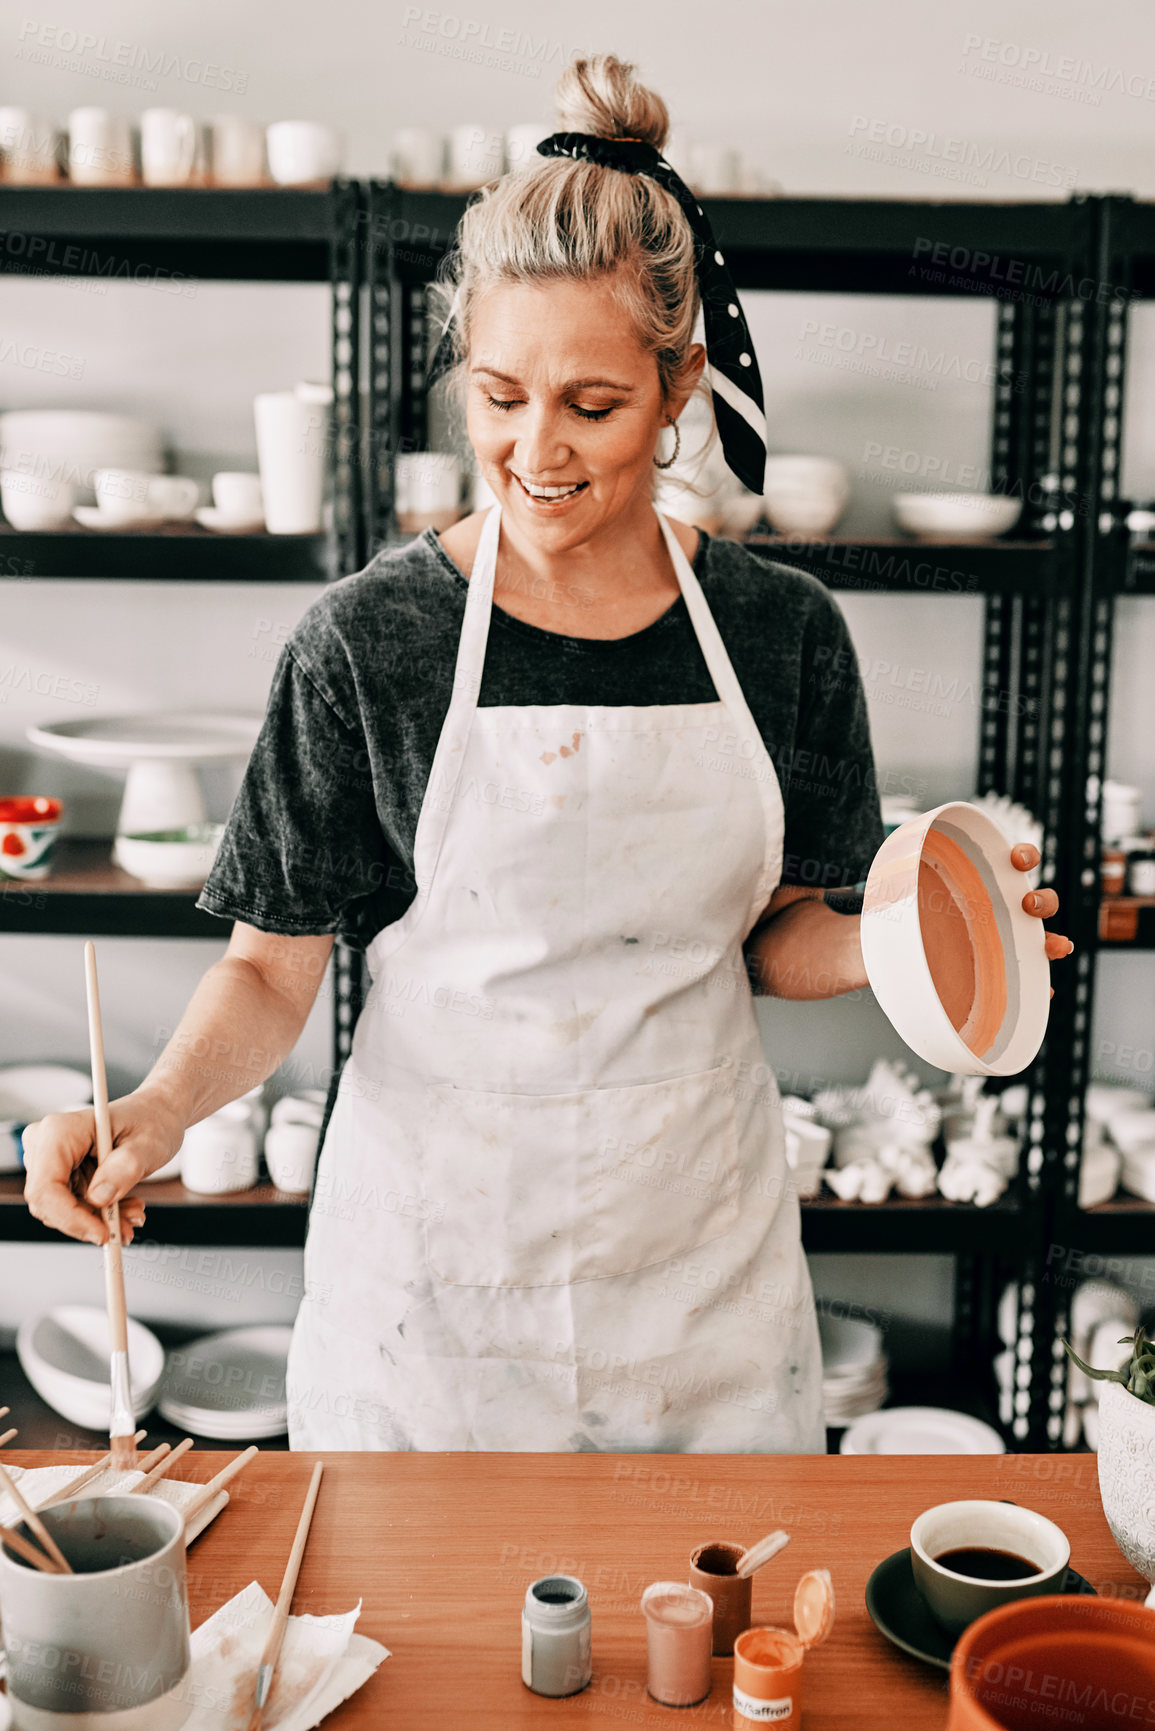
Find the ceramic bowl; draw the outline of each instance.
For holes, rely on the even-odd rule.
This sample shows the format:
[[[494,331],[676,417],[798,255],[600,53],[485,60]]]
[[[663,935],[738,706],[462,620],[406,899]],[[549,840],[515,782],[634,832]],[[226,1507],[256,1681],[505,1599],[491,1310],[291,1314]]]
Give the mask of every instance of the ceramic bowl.
[[[1124,1153],[1134,1153],[1147,1148],[1155,1142],[1155,1111],[1149,1108],[1129,1109],[1114,1111],[1107,1126],[1112,1140]]]
[[[64,810],[63,803],[58,799],[47,796],[17,796],[0,798],[0,877],[37,881],[50,875]]]
[[[882,842],[866,878],[860,940],[868,979],[879,1005],[908,1046],[927,1062],[954,1074],[1014,1075],[1026,1068],[1041,1047],[1048,1021],[1050,980],[1043,922],[1021,908],[1025,876],[1011,864],[1010,845],[1001,829],[985,813],[967,802],[947,802],[899,826]]]
[[[894,495],[893,507],[898,528],[912,535],[929,538],[994,536],[1007,532],[1020,518],[1022,506],[1021,501],[1003,496],[972,493],[906,493]]]
[[[121,835],[117,837],[114,852],[117,863],[127,872],[151,887],[164,888],[198,887],[203,884],[213,863],[224,829],[222,824],[207,823],[170,830]]]
[[[92,1094],[90,1078],[83,1072],[55,1064],[10,1066],[0,1069],[0,1173],[17,1173],[23,1170],[22,1132],[27,1125],[50,1113],[68,1111],[90,1104]]]
[[[912,1570],[916,1585],[937,1620],[950,1632],[958,1634],[979,1616],[1014,1599],[1058,1592],[1070,1561],[1070,1544],[1061,1529],[1043,1516],[1017,1504],[995,1500],[975,1499],[949,1502],[924,1511],[913,1523],[910,1535]],[[938,1556],[960,1547],[987,1547],[1005,1550],[1026,1558],[1035,1571],[1015,1579],[996,1581],[960,1574],[939,1564]]]
[[[110,1418],[109,1362],[110,1358],[108,1317],[103,1307],[65,1305],[23,1322],[18,1330],[16,1345],[19,1361],[30,1383],[49,1407],[71,1423],[86,1429],[107,1432]],[[165,1366],[165,1351],[156,1336],[139,1322],[128,1318],[128,1343],[131,1387],[135,1417],[139,1420],[152,1406]]]

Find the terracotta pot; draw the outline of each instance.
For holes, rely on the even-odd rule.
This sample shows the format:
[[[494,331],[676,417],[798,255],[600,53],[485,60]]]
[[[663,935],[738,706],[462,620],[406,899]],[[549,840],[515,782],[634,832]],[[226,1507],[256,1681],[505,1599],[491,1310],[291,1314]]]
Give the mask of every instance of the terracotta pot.
[[[951,1703],[946,1731],[1034,1731],[1047,1722],[1097,1726],[1150,1722],[1147,1710],[1155,1699],[1155,1609],[1082,1594],[1018,1600],[988,1613],[971,1624],[955,1645],[950,1674]]]
[[[1155,1583],[1155,1406],[1141,1399],[1116,1382],[1100,1383],[1098,1461],[1098,1478],[1103,1511],[1119,1549],[1136,1570],[1150,1582]]]

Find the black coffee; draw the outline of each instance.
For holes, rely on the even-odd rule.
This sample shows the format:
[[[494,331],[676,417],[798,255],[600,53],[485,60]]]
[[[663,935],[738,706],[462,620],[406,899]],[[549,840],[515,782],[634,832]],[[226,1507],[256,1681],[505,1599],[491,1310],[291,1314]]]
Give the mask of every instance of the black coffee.
[[[957,1573],[986,1580],[1001,1581],[1016,1579],[1043,1573],[1039,1566],[1017,1554],[1001,1549],[989,1547],[961,1547],[938,1555],[935,1559],[940,1566]]]

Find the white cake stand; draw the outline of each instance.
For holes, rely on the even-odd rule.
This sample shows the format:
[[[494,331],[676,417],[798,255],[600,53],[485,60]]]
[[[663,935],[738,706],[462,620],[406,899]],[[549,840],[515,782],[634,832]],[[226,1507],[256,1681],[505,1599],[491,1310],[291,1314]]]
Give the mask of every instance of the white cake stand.
[[[215,711],[160,711],[130,715],[78,720],[27,728],[29,741],[74,762],[105,768],[127,769],[126,787],[117,822],[117,836],[186,828],[207,821],[203,795],[194,765],[248,758],[261,726],[261,716]]]

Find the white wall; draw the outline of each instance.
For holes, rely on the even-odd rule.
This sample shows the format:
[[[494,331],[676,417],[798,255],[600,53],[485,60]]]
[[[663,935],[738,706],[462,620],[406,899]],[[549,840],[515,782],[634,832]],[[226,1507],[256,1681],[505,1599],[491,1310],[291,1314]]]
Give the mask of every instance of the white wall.
[[[72,106],[102,101],[130,116],[149,104],[324,119],[347,130],[351,172],[383,174],[394,127],[550,120],[549,89],[568,55],[605,48],[636,59],[685,132],[738,144],[789,192],[924,197],[1064,198],[1068,186],[1155,195],[1155,24],[1145,0],[1122,0],[1108,9],[977,0],[934,7],[903,0],[870,10],[848,0],[754,9],[742,0],[553,6],[522,0],[453,12],[395,4],[174,0],[160,10],[137,0],[70,0],[44,14],[24,8],[0,26],[3,99],[62,118]],[[76,384],[0,362],[0,408],[67,402],[147,414],[165,428],[177,467],[206,478],[216,467],[252,464],[251,394],[327,370],[328,312],[319,288],[199,284],[190,298],[116,284],[97,295],[63,283],[13,278],[0,282],[0,331],[65,351],[78,362]],[[163,702],[261,709],[272,669],[272,638],[297,619],[315,592],[307,587],[0,582],[0,780],[7,790],[63,793],[78,833],[110,833],[120,779],[84,774],[30,752],[25,725],[75,714],[78,707],[29,695],[38,675],[65,675],[95,687],[100,710],[128,710]],[[844,458],[856,479],[848,531],[884,531],[893,481],[870,444],[889,443],[961,479],[986,464],[989,400],[981,370],[992,358],[989,302],[746,296],[766,387],[772,448],[822,451]],[[879,774],[913,778],[929,803],[972,792],[977,748],[981,602],[842,596],[865,673]],[[104,1000],[114,1086],[136,1080],[218,945],[104,941]],[[0,947],[0,1059],[84,1059],[77,943],[45,938]],[[855,1081],[878,1052],[901,1049],[875,1007],[861,999],[822,1005],[760,1004],[769,1053],[781,1070]],[[1111,739],[1112,774],[1142,783],[1155,816],[1150,665],[1155,646],[1155,603],[1122,604]],[[75,1292],[82,1251],[0,1248],[0,1330],[54,1292]],[[1148,961],[1105,964],[1099,1018],[1149,1050],[1155,1042]],[[1155,494],[1155,433],[1143,398],[1155,359],[1155,319],[1139,316],[1131,381],[1129,489]],[[912,341],[939,358],[889,382],[842,365],[847,330],[878,344]],[[141,1277],[140,1314],[249,1315],[248,1302]],[[950,1314],[949,1266],[931,1258],[893,1306],[940,1328]],[[933,715],[893,702],[895,667],[958,680],[961,696]],[[877,1268],[819,1258],[817,1276],[836,1292],[876,1290]],[[315,1014],[302,1044],[307,1063],[325,1063],[327,1027]],[[227,810],[233,780],[218,773],[208,787],[215,811]],[[70,30],[98,38],[77,55]]]

